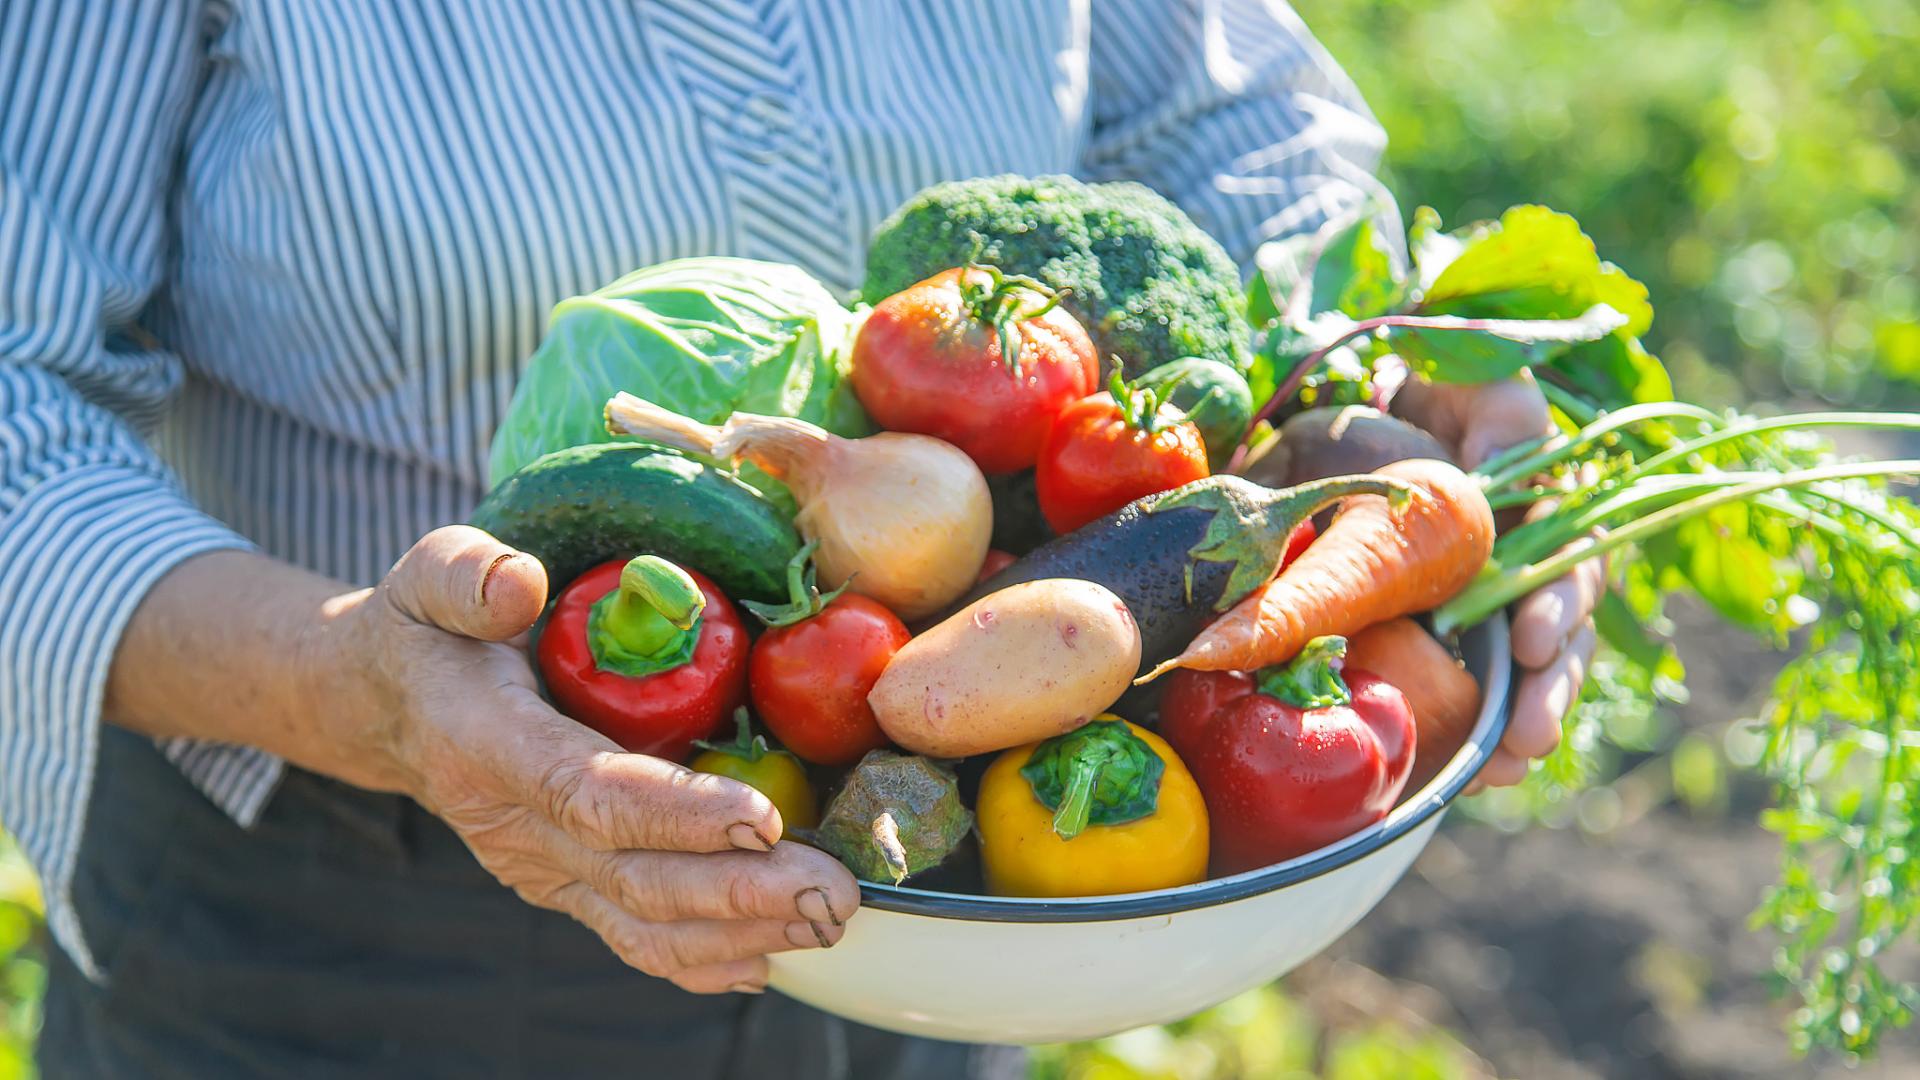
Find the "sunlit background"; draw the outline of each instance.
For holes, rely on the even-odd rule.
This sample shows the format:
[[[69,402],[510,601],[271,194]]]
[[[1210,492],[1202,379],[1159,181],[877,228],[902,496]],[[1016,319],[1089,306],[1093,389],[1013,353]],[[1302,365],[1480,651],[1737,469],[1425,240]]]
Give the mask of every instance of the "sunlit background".
[[[1648,341],[1675,373],[1682,395],[1709,404],[1827,399],[1850,405],[1920,403],[1920,186],[1920,7],[1911,0],[1398,0],[1303,0],[1298,10],[1359,84],[1391,135],[1387,181],[1406,210],[1427,203],[1454,225],[1530,200],[1575,214],[1604,253],[1650,287],[1658,315]],[[1582,790],[1539,784],[1460,813],[1394,897],[1331,954],[1286,981],[1180,1025],[1038,1054],[1038,1076],[1086,1078],[1807,1076],[1840,1064],[1792,1058],[1783,1030],[1787,1009],[1767,993],[1768,942],[1745,931],[1745,919],[1775,869],[1777,845],[1753,823],[1767,790],[1744,773],[1740,719],[1758,703],[1770,662],[1759,648],[1721,632],[1682,640],[1695,692],[1690,704],[1659,710],[1590,708],[1553,776]],[[0,847],[0,1080],[28,1075],[46,947],[33,880],[15,851]],[[1920,1040],[1901,1034],[1859,1076],[1920,1075]]]

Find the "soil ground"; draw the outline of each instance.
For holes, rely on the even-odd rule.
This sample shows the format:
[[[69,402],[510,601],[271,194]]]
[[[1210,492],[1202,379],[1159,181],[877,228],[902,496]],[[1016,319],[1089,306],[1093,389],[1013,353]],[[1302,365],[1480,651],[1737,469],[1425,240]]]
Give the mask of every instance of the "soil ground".
[[[1782,1027],[1789,1008],[1768,987],[1770,940],[1746,922],[1777,869],[1778,841],[1754,823],[1767,795],[1763,784],[1735,784],[1728,813],[1707,821],[1667,802],[1600,834],[1538,828],[1512,835],[1454,818],[1393,893],[1321,960],[1288,978],[1292,993],[1353,1000],[1357,1010],[1398,1012],[1450,1028],[1500,1076],[1542,1080],[1731,1080],[1843,1076],[1869,1080],[1920,1077],[1920,1033],[1911,1028],[1887,1036],[1877,1061],[1850,1069],[1837,1060],[1795,1059]],[[1693,698],[1680,712],[1682,724],[1718,734],[1732,718],[1755,715],[1781,659],[1702,617],[1677,635]]]

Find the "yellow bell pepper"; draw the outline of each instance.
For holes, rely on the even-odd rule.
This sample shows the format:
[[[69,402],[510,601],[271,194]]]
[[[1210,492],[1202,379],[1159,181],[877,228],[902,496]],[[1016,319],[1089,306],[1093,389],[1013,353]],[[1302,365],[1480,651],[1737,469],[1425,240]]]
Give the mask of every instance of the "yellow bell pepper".
[[[1205,880],[1208,864],[1209,822],[1203,797],[1185,765],[1163,739],[1116,716],[1104,714],[1075,732],[1003,752],[989,767],[981,780],[975,812],[988,891],[1005,896],[1060,897],[1103,895],[1176,887]]]
[[[736,710],[737,735],[733,742],[717,744],[699,739],[694,743],[704,750],[688,764],[693,771],[724,776],[745,783],[761,792],[780,812],[784,829],[813,828],[819,824],[816,798],[803,765],[790,753],[769,749],[763,736],[753,735],[746,709]]]

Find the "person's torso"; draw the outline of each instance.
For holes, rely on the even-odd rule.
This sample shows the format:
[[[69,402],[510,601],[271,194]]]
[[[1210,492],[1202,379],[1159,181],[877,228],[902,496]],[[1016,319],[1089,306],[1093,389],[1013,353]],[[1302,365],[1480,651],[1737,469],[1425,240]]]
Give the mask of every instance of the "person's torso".
[[[175,200],[175,261],[152,324],[192,373],[156,441],[198,502],[276,555],[355,582],[371,581],[423,531],[462,518],[482,492],[487,442],[554,303],[643,265],[692,254],[729,254],[799,264],[840,292],[857,287],[865,242],[877,222],[915,190],[940,180],[1001,172],[1071,171],[1085,135],[1086,23],[1084,3],[1036,0],[928,4],[883,0],[450,0],[443,2],[240,0],[212,34],[210,67],[186,136]]]

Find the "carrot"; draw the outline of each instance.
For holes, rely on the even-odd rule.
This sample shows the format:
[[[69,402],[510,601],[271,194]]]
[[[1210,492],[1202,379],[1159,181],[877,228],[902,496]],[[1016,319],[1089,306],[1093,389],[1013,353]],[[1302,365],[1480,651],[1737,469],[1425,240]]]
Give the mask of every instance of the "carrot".
[[[1379,677],[1401,691],[1413,710],[1416,730],[1416,749],[1413,770],[1404,790],[1409,795],[1423,788],[1463,746],[1477,719],[1481,700],[1480,685],[1451,652],[1411,618],[1399,617],[1371,626],[1349,640],[1345,664],[1347,670],[1363,670]]]
[[[1477,482],[1451,465],[1431,459],[1411,459],[1384,466],[1375,474],[1407,481],[1416,488],[1408,505],[1396,514],[1385,497],[1366,495],[1349,498],[1325,533],[1275,579],[1248,596],[1200,633],[1180,655],[1161,664],[1137,681],[1146,682],[1178,666],[1207,670],[1251,670],[1291,659],[1308,640],[1325,635],[1352,636],[1372,624],[1434,607],[1452,597],[1473,580],[1490,557],[1494,535],[1492,512]]]

